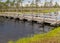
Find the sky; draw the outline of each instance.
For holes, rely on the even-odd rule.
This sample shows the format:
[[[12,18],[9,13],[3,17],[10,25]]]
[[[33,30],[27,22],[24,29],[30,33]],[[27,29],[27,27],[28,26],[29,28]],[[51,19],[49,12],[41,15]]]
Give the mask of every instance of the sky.
[[[60,0],[53,0],[54,2],[58,1],[56,2],[60,2]],[[31,1],[33,0],[24,0],[24,2]],[[41,2],[44,2],[45,0],[41,0]],[[3,0],[1,1],[5,1],[7,0]],[[51,0],[46,0],[48,1],[49,1]],[[12,1],[13,0],[11,0],[11,1]]]
[[[60,0],[53,0],[53,4],[55,4],[56,1],[60,6]],[[25,4],[29,3],[27,2],[29,1],[33,2],[31,1],[33,0],[25,0],[24,3]],[[44,3],[45,1],[45,0],[41,0],[41,3]],[[51,0],[47,0],[49,2]]]
[[[55,4],[56,1],[60,6],[60,0],[53,0],[53,4]],[[24,3],[25,4],[29,3],[27,2],[29,1],[33,2],[31,1],[33,0],[25,0]],[[42,6],[44,4],[45,0],[41,0],[41,3],[43,3]],[[51,0],[46,0],[49,2]]]
[[[28,3],[28,1],[32,2],[32,0],[24,0],[23,5],[24,3],[24,5]],[[55,2],[58,2],[59,6],[60,4],[60,0],[53,0],[53,4],[55,4]],[[41,3],[44,3],[45,1],[45,0],[41,0]],[[6,0],[3,0],[4,3]],[[47,0],[49,2],[51,0]],[[11,1],[13,0],[9,0]]]

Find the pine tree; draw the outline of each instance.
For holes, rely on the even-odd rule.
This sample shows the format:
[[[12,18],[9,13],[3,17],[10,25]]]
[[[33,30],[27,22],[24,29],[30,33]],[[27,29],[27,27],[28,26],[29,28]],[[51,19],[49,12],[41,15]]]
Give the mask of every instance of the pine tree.
[[[50,0],[50,7],[52,7],[53,3],[52,4],[53,0]]]
[[[37,8],[38,4],[38,2],[41,0],[35,0],[36,6]]]
[[[47,7],[47,0],[45,0],[44,7]]]
[[[56,1],[55,3],[55,7],[54,5],[55,9],[57,7],[59,7],[59,5]]]

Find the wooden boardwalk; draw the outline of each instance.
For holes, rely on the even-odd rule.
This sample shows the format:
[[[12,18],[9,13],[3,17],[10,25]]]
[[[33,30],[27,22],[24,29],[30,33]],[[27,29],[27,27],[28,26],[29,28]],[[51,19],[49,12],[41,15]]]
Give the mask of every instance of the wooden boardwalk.
[[[36,21],[39,23],[45,23],[43,22],[50,23],[52,25],[58,24],[59,25],[60,24],[60,20],[57,19],[57,17],[56,15],[54,19],[50,17],[52,17],[54,16],[44,17],[44,15],[40,15],[36,16],[38,15],[28,14],[22,14],[15,12],[4,12],[6,13],[1,13],[0,16],[4,16],[5,18],[5,16],[9,17],[18,18],[21,20],[25,19],[29,21],[33,21],[31,20]]]

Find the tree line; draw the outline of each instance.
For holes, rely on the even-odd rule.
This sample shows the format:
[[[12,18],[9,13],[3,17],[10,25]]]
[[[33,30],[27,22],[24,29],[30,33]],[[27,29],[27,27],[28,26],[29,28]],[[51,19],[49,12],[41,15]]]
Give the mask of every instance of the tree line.
[[[22,6],[24,0],[12,0],[12,1],[11,0],[7,0],[3,2],[2,0],[0,0],[0,9],[8,9],[8,8],[20,8],[20,7],[24,7],[24,6]],[[41,0],[35,0],[35,4],[34,4],[34,0],[32,0],[31,4],[30,4],[30,6],[28,6],[28,4],[27,3],[25,7],[41,7],[41,8],[47,8],[47,7],[50,8],[50,7],[54,7],[54,8],[60,7],[58,3],[56,1],[54,6],[51,6],[52,2],[51,0],[50,3],[46,2],[46,0],[45,0],[44,6],[40,6],[38,5],[38,2],[41,3]],[[30,3],[30,1],[27,2]],[[35,5],[35,6],[34,6]]]

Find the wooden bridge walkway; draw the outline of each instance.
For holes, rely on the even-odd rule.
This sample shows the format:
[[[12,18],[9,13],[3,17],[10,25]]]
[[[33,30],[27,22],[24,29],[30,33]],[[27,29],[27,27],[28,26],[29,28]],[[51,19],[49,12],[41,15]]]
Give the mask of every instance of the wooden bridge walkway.
[[[59,25],[60,24],[60,20],[57,19],[57,17],[56,15],[54,19],[50,18],[53,16],[46,17],[48,18],[44,17],[44,15],[36,16],[38,15],[28,14],[22,14],[15,12],[4,12],[6,13],[1,13],[0,16],[4,16],[5,18],[5,16],[9,17],[18,18],[21,20],[25,19],[29,21],[33,21],[31,20],[36,21],[39,23],[45,23],[43,22],[50,23],[52,25],[58,24]]]

